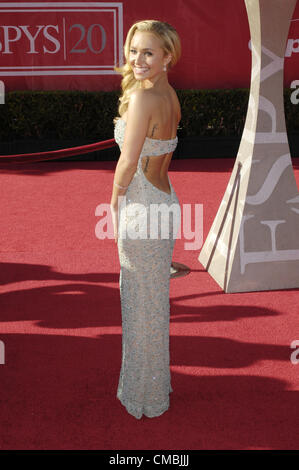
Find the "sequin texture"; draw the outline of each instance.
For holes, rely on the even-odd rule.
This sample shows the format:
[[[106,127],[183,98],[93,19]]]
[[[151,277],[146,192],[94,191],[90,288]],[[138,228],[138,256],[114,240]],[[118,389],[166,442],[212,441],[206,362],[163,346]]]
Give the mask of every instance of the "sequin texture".
[[[174,151],[177,144],[177,138],[168,140],[146,138],[138,162],[137,168],[120,206],[119,215],[119,227],[118,252],[120,264],[120,274],[119,278],[122,324],[122,354],[121,367],[117,392],[117,397],[131,415],[138,419],[144,415],[150,418],[160,416],[169,408],[169,393],[173,391],[171,384],[169,342],[169,326],[170,312],[169,293],[170,271],[173,250],[178,226],[170,215],[169,220],[169,237],[164,238],[161,232],[162,220],[158,219],[158,235],[156,239],[150,238],[149,215],[151,204],[162,204],[173,205],[180,211],[179,201],[170,181],[171,194],[169,194],[153,185],[143,173],[141,162],[143,156],[157,156]],[[115,126],[114,137],[121,150],[123,144],[126,122],[119,118]],[[128,228],[138,236],[144,228],[148,238],[131,238],[126,236]]]

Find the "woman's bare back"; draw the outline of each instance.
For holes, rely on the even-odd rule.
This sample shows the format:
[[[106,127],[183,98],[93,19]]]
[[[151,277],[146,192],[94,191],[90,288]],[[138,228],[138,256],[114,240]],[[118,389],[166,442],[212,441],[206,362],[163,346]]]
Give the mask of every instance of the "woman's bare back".
[[[152,94],[152,98],[155,102],[154,108],[155,110],[150,120],[147,137],[152,139],[161,140],[170,140],[176,138],[178,125],[181,119],[181,113],[180,104],[174,89],[169,85],[167,89],[162,93],[153,89],[147,89]],[[158,156],[143,156],[141,164],[144,174],[148,181],[162,191],[169,193],[171,190],[169,186],[168,171],[173,152]],[[125,121],[127,116],[126,112],[122,117]]]

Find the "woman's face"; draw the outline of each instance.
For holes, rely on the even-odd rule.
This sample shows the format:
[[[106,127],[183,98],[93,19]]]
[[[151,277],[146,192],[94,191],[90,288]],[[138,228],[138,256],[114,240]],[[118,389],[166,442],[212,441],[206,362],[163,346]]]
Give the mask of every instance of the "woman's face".
[[[153,34],[149,32],[144,32],[136,31],[131,41],[130,47],[129,62],[132,67],[134,74],[136,80],[150,80],[162,73],[167,73],[163,71],[163,66],[168,62],[169,56],[165,57],[164,52],[161,46],[161,41]]]

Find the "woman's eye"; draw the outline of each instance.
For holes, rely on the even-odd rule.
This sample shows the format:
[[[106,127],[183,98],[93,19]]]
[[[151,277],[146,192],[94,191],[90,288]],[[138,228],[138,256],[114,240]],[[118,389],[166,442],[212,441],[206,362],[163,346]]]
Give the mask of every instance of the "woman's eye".
[[[136,51],[132,49],[131,48],[130,53],[135,54],[136,52]],[[152,56],[152,53],[148,51],[144,53],[147,54],[151,56]]]

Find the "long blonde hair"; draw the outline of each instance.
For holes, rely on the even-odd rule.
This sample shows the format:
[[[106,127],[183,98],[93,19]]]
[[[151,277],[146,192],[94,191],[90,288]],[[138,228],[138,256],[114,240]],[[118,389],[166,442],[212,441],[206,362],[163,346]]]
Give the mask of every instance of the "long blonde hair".
[[[170,24],[156,20],[145,20],[134,23],[128,31],[124,46],[125,64],[121,67],[114,67],[114,70],[123,75],[121,83],[122,94],[119,98],[120,103],[118,109],[119,116],[122,116],[126,111],[128,107],[130,96],[133,90],[143,87],[143,82],[135,79],[133,70],[129,62],[130,49],[131,41],[136,31],[146,32],[150,32],[156,35],[162,41],[162,45],[165,55],[171,54],[172,56],[171,60],[167,65],[167,70],[171,69],[178,61],[181,55],[181,43],[177,31]],[[120,117],[116,117],[113,122],[115,123]]]

